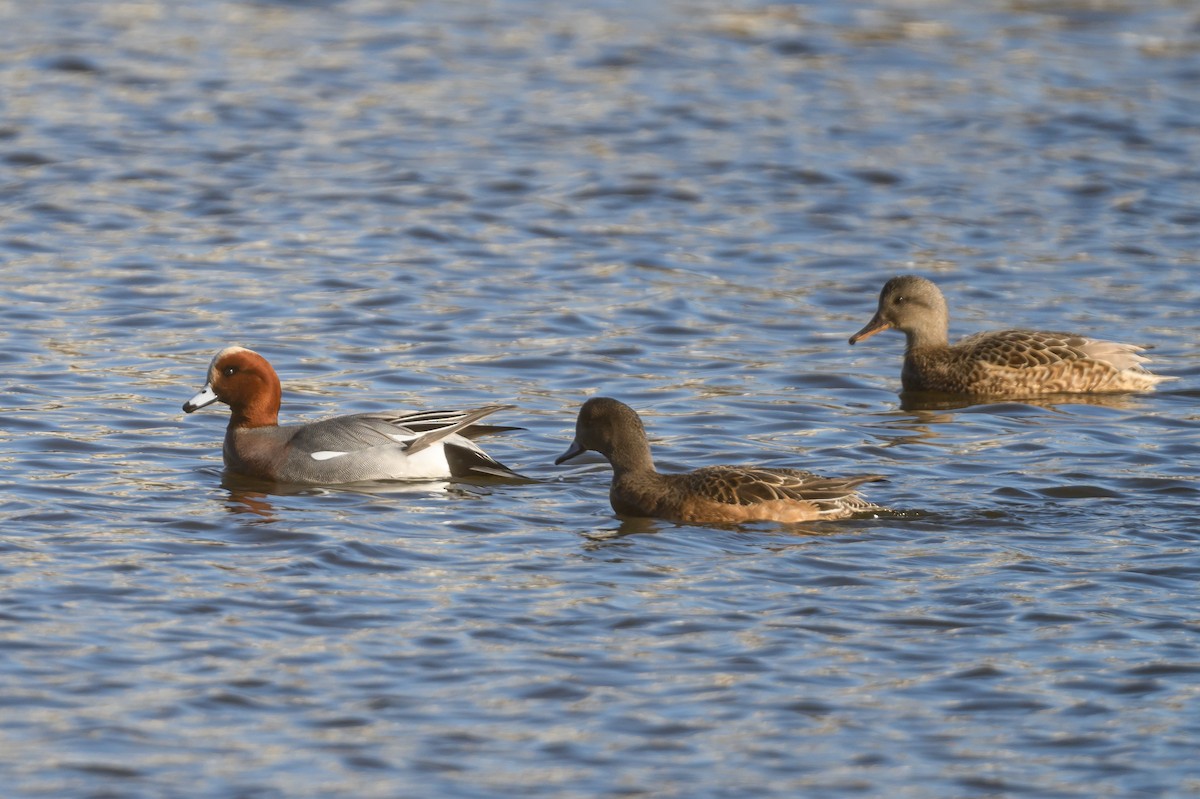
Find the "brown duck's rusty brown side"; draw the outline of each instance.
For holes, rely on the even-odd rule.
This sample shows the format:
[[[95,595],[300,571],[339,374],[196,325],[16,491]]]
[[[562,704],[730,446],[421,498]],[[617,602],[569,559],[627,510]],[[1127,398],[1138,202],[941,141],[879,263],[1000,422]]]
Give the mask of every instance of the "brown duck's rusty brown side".
[[[662,474],[656,471],[642,421],[631,407],[614,399],[601,397],[589,399],[579,411],[574,442],[555,463],[561,463],[589,450],[600,452],[614,467],[609,499],[615,512],[621,516],[658,518],[687,523],[734,523],[756,521],[801,522],[825,519],[838,519],[882,509],[862,498],[855,490],[860,484],[885,479],[878,475],[829,478],[798,469],[727,466],[712,466],[681,474]]]

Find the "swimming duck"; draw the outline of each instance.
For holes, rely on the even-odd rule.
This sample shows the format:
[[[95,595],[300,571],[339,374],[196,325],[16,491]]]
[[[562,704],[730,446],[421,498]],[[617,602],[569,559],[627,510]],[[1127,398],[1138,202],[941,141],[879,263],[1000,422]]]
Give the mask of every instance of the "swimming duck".
[[[211,360],[204,388],[182,406],[188,414],[219,401],[229,405],[231,414],[224,441],[223,456],[227,470],[246,476],[283,483],[327,485],[372,480],[416,480],[476,476],[520,477],[474,444],[469,438],[510,428],[475,425],[481,418],[513,406],[492,405],[465,412],[452,411],[357,413],[304,424],[278,425],[282,386],[275,371],[263,355],[235,345],[221,350]]]
[[[620,516],[660,518],[681,523],[733,523],[755,521],[799,522],[842,518],[879,508],[860,497],[854,489],[863,483],[885,479],[877,474],[831,479],[796,469],[731,466],[712,466],[681,474],[662,474],[656,471],[644,427],[638,414],[626,404],[612,398],[596,397],[587,400],[578,413],[575,438],[567,451],[554,461],[558,465],[592,449],[605,457],[614,469],[609,498],[614,511]]]
[[[948,309],[942,293],[934,283],[916,275],[892,277],[881,289],[877,312],[867,325],[849,339],[851,346],[891,327],[906,334],[907,340],[901,378],[904,390],[1005,397],[1024,397],[1060,393],[1123,392],[1152,390],[1156,384],[1168,378],[1149,373],[1141,364],[1149,359],[1140,354],[1145,348],[1066,333],[1016,329],[974,334],[951,346],[948,341]]]

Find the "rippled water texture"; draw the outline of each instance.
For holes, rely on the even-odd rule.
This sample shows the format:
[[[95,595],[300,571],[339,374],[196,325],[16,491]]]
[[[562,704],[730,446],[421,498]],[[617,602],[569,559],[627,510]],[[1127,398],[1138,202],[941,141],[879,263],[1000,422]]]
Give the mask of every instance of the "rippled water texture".
[[[1200,208],[1200,12],[1189,2],[740,2],[99,2],[0,2],[0,280],[4,378],[0,526],[0,769],[6,797],[913,797],[1182,797],[1200,794],[1200,635],[1196,322]],[[489,451],[536,482],[288,491],[244,483],[221,473],[224,408],[181,414],[216,349],[234,342],[262,351],[282,373],[287,420],[362,410],[516,404],[495,421],[527,429],[487,440]],[[845,340],[870,318],[881,282],[898,271],[930,275],[947,292],[955,335],[1005,325],[1075,330],[1154,346],[1154,369],[1177,378],[1157,393],[1087,402],[910,407],[898,398],[902,337],[889,332],[851,349]],[[614,519],[599,459],[557,468],[581,401],[596,392],[620,397],[643,413],[662,469],[749,462],[888,476],[866,492],[898,513],[836,524],[707,528]]]

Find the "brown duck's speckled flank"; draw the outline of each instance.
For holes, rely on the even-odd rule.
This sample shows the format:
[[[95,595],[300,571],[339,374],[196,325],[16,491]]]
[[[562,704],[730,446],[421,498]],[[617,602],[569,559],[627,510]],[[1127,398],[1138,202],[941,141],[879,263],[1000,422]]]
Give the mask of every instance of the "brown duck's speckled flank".
[[[660,518],[683,523],[734,523],[754,521],[800,522],[824,519],[837,519],[881,509],[860,497],[854,490],[861,484],[885,479],[877,474],[830,479],[802,470],[730,466],[709,466],[684,474],[659,474],[655,469],[642,421],[632,408],[612,398],[597,397],[588,400],[579,411],[574,442],[555,462],[560,464],[589,450],[598,452],[609,461],[614,471],[609,495],[614,512],[622,516]]]
[[[948,309],[942,293],[934,283],[920,276],[905,275],[890,279],[881,290],[877,312],[867,325],[848,340],[852,345],[891,327],[907,335],[902,380],[904,391],[926,391],[1000,397],[1030,397],[1047,394],[1151,391],[1157,383],[1170,378],[1154,375],[1141,366],[1147,360],[1141,347],[1067,333],[1016,329],[973,334],[950,346],[948,336]]]

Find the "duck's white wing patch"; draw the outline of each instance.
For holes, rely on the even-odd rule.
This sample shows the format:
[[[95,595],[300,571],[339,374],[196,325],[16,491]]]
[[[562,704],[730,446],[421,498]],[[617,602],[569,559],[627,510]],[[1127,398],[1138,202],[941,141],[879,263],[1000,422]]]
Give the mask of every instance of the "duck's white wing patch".
[[[311,458],[318,461],[324,461],[348,455],[350,453],[343,451],[318,451],[310,454]]]

